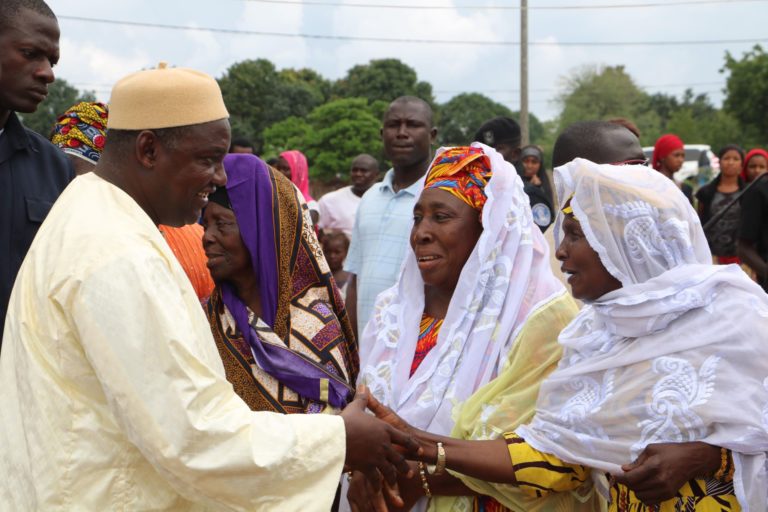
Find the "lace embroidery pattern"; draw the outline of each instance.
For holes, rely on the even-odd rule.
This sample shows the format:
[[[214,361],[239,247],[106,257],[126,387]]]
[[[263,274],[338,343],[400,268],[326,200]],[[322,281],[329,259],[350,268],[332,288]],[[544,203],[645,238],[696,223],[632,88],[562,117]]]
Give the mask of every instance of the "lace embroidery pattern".
[[[616,370],[609,370],[603,374],[602,382],[587,376],[580,377],[566,384],[565,388],[574,394],[565,403],[558,416],[561,421],[574,428],[578,425],[578,430],[594,438],[607,439],[607,436],[600,424],[589,418],[600,412],[603,405],[613,394]]]
[[[671,357],[661,357],[654,360],[652,366],[653,373],[664,375],[653,387],[651,403],[646,406],[648,418],[637,424],[642,430],[640,439],[632,446],[633,456],[637,456],[649,444],[656,442],[685,442],[706,437],[705,424],[693,408],[706,404],[713,392],[717,367],[720,360],[719,356],[712,355],[705,360],[697,372],[693,365],[684,359]]]
[[[630,258],[637,262],[643,262],[646,258],[662,259],[669,269],[685,262],[685,255],[690,253],[690,249],[687,243],[688,237],[687,233],[688,227],[687,223],[676,218],[668,218],[662,222],[659,210],[655,207],[643,201],[631,201],[620,204],[609,204],[604,207],[606,213],[627,220],[624,230],[624,238]]]

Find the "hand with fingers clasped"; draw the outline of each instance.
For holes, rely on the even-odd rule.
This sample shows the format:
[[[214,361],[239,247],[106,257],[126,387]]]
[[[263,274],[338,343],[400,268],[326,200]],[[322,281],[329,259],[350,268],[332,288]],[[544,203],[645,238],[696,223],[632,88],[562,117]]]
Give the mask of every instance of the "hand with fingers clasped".
[[[701,442],[690,442],[688,443],[661,443],[648,445],[635,461],[622,467],[623,474],[614,476],[615,482],[626,486],[646,505],[655,505],[675,497],[680,489],[689,481],[716,473],[722,459],[720,448]]]
[[[394,510],[410,510],[413,506],[424,494],[420,481],[417,476],[400,475],[397,485],[391,486],[384,481],[379,485],[370,482],[362,473],[354,472],[349,482],[349,488],[347,496],[352,512],[386,512]],[[415,463],[410,462],[411,468],[414,474],[419,473]]]
[[[407,474],[411,471],[405,456],[416,457],[419,453],[419,446],[409,435],[365,412],[369,397],[368,389],[363,386],[358,388],[355,398],[340,414],[345,423],[346,435],[346,455],[345,466],[351,470],[362,472],[370,481],[372,485],[380,487],[382,479],[392,485],[396,485],[398,473]]]
[[[385,512],[389,510],[410,510],[417,501],[425,495],[415,462],[409,462],[410,470],[409,474],[400,474],[396,483],[392,484],[382,479],[382,475],[374,476],[372,481],[370,474],[364,474],[354,473],[351,479],[347,497],[350,503],[352,512]],[[410,425],[393,411],[377,400],[373,395],[367,397],[367,407],[378,418],[418,442],[417,435],[420,431]],[[417,454],[406,454],[410,460],[423,460],[425,452],[433,449],[433,444],[423,444]]]

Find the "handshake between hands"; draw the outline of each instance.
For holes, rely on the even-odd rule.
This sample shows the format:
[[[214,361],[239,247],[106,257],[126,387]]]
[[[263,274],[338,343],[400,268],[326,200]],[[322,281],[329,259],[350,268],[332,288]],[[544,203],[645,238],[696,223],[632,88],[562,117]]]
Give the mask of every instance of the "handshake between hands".
[[[359,386],[354,399],[341,413],[346,429],[346,448],[345,471],[354,471],[358,486],[364,485],[369,496],[380,503],[370,510],[387,510],[382,492],[384,483],[388,501],[397,508],[404,505],[397,488],[399,477],[410,479],[414,476],[414,469],[407,460],[426,460],[434,444],[420,442],[416,435],[418,431],[409,425],[392,411],[373,397],[365,386]],[[375,415],[367,414],[366,408],[370,409]],[[352,510],[360,510],[352,502]],[[432,460],[437,455],[432,454]]]

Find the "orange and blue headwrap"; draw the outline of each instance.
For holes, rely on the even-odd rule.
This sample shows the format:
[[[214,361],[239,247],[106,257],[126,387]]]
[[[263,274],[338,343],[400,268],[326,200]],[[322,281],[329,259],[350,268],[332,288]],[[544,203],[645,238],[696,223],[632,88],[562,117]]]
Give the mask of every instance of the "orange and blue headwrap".
[[[435,188],[447,191],[477,210],[481,212],[487,199],[485,188],[492,175],[490,161],[481,148],[473,147],[455,147],[447,150],[439,156],[427,173],[424,189]]]

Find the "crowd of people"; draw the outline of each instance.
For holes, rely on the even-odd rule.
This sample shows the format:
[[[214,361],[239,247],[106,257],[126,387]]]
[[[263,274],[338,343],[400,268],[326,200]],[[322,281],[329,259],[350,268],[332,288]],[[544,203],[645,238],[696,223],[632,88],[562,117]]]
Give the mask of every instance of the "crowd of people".
[[[25,128],[16,114],[35,112],[54,76],[60,30],[54,14],[42,0],[4,0],[0,7],[0,175],[4,188],[2,236],[0,392],[0,510],[308,510],[377,511],[768,511],[768,266],[768,152],[731,144],[720,150],[718,176],[697,190],[674,179],[684,160],[684,142],[673,133],[661,136],[647,162],[635,126],[627,119],[587,120],[565,127],[553,146],[551,173],[542,147],[522,144],[520,126],[508,116],[489,119],[462,146],[434,148],[438,130],[429,103],[413,96],[393,98],[382,118],[381,137],[389,169],[381,177],[379,160],[363,153],[344,163],[350,184],[315,199],[310,185],[311,163],[297,147],[262,160],[249,140],[233,135],[217,81],[200,71],[166,65],[131,73],[115,84],[108,104],[84,101],[61,113],[47,139]],[[569,286],[551,269],[554,255]]]

